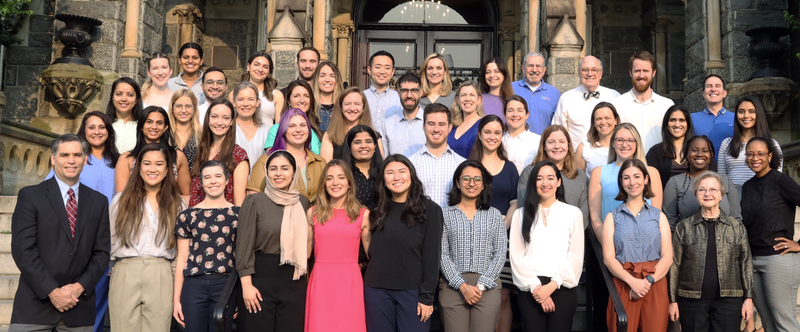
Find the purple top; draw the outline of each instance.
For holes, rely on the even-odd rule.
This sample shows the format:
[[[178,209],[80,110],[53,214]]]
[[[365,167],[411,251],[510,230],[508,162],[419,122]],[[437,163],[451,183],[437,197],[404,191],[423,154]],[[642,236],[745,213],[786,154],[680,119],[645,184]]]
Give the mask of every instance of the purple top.
[[[506,120],[504,114],[504,102],[501,97],[487,93],[482,94],[483,104],[483,108],[486,115],[492,114],[498,116],[506,123]]]
[[[476,121],[473,125],[458,138],[455,137],[456,127],[452,128],[448,136],[447,143],[451,149],[464,158],[469,158],[469,155],[478,135],[478,129],[480,121]]]

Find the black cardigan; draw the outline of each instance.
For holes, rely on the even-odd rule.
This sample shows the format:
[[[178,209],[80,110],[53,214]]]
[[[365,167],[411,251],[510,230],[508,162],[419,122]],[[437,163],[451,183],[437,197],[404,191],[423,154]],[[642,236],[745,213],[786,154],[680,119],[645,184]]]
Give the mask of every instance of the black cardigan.
[[[765,256],[779,254],[783,251],[774,251],[773,246],[778,243],[775,238],[784,237],[790,240],[794,240],[794,223],[796,206],[800,206],[800,186],[789,176],[773,169],[761,178],[755,176],[744,183],[742,190],[742,203],[741,201],[743,223],[747,230],[753,256]]]
[[[659,172],[661,178],[662,188],[663,190],[666,186],[667,182],[671,176],[672,168],[672,160],[666,157],[663,152],[662,143],[660,143],[653,146],[646,154],[646,160],[649,166],[656,168]],[[710,159],[709,170],[717,172],[717,162],[716,153],[713,154]]]

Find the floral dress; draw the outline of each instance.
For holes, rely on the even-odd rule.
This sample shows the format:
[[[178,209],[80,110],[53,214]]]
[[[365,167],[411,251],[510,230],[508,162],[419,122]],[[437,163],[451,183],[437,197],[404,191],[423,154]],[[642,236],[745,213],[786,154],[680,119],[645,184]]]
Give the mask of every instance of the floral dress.
[[[210,273],[231,273],[235,268],[234,258],[236,231],[238,222],[239,206],[209,209],[191,208],[185,210],[179,214],[174,234],[182,238],[191,239],[188,259],[184,272],[184,277],[197,276]]]

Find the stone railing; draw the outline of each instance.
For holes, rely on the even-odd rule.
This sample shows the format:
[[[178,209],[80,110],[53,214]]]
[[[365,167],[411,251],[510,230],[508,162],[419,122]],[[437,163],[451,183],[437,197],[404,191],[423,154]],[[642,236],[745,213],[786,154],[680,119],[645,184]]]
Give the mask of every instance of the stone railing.
[[[53,133],[14,121],[5,119],[0,119],[0,153],[3,157],[0,161],[0,174],[2,174],[2,195],[16,196],[20,188],[42,182],[50,170],[50,146],[52,141],[57,135]]]

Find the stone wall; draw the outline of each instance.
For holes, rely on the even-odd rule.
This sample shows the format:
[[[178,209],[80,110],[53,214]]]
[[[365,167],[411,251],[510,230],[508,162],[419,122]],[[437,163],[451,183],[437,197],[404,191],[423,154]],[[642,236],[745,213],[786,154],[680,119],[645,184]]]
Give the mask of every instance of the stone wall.
[[[651,47],[645,47],[642,14],[642,0],[599,0],[594,2],[593,8],[593,45],[593,49],[586,54],[593,54],[601,60],[604,66],[602,85],[617,90],[622,93],[631,89],[632,85],[628,69],[627,61],[621,61],[617,59],[627,54],[628,59],[633,52],[643,49],[652,51]],[[615,57],[614,64],[611,60],[612,52]]]

